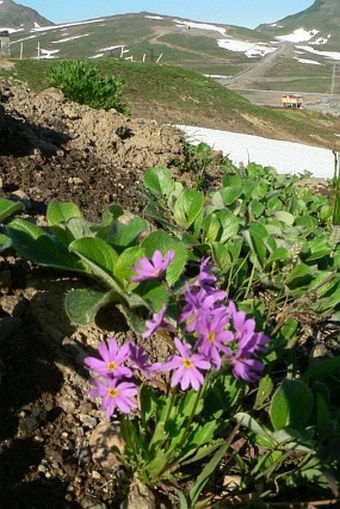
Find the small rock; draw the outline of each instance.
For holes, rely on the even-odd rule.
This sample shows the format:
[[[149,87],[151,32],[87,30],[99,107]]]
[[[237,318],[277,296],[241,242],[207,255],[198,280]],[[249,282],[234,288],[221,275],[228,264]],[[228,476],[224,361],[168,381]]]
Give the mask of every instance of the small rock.
[[[111,450],[113,446],[116,446],[122,453],[124,449],[124,442],[120,435],[119,427],[111,422],[104,422],[99,424],[92,432],[89,438],[89,444],[91,449],[93,461],[97,462],[104,468],[111,469],[121,464],[116,456]]]
[[[99,501],[92,497],[88,496],[81,501],[81,508],[84,509],[107,509],[107,505],[104,503]]]

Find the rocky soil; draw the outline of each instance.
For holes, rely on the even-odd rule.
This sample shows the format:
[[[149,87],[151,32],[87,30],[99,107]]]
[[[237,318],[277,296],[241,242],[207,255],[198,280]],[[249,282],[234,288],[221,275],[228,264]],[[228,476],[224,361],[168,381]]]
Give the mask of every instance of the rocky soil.
[[[0,506],[15,509],[118,508],[123,501],[121,472],[110,452],[110,442],[114,433],[114,425],[106,421],[94,402],[87,398],[87,375],[82,366],[82,358],[92,352],[103,337],[130,337],[116,309],[108,310],[91,327],[74,327],[64,313],[63,298],[68,289],[83,284],[71,276],[35,267],[10,253],[0,260],[0,458]],[[0,83],[0,196],[25,202],[25,215],[42,223],[47,204],[54,198],[77,203],[87,218],[96,222],[109,203],[118,203],[131,212],[140,212],[142,206],[138,192],[145,168],[156,165],[170,165],[172,160],[180,158],[183,150],[183,136],[180,131],[153,121],[126,119],[113,110],[105,112],[68,102],[58,90],[50,89],[38,95],[32,94],[25,86]],[[156,507],[151,495],[138,492],[138,507]],[[128,502],[124,507],[135,508],[135,494],[130,493]]]

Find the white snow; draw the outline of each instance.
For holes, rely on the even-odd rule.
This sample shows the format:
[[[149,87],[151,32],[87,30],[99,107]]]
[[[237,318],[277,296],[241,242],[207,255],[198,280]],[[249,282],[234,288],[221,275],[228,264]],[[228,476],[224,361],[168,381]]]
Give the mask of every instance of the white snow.
[[[109,51],[120,48],[124,47],[126,45],[113,45],[115,46],[104,47],[106,48],[101,48],[100,51]],[[130,50],[124,50],[124,52],[128,51]]]
[[[4,3],[3,0],[1,0],[0,3],[0,5]]]
[[[40,25],[36,22],[34,22],[34,27],[36,28],[40,28]]]
[[[101,22],[105,21],[102,19],[96,19],[94,20],[89,20],[64,24],[50,26],[35,28],[32,29],[33,32],[36,32],[48,30],[56,30],[73,26],[83,25]]]
[[[300,174],[307,170],[311,172],[315,177],[328,178],[332,178],[334,171],[334,157],[331,150],[296,143],[264,138],[262,137],[198,127],[178,125],[187,135],[190,143],[197,144],[203,141],[216,150],[222,150],[224,154],[236,165],[243,163],[245,166],[249,162],[254,162],[263,166],[272,166],[280,173]]]
[[[27,40],[34,39],[38,37],[37,35],[32,35],[30,36],[16,40],[17,41],[11,41],[10,43],[11,45],[23,42]]]
[[[104,53],[99,53],[91,57],[88,57],[91,59],[100,58],[104,56]]]
[[[145,18],[160,20],[164,19],[163,17],[159,16],[145,15]]]
[[[55,44],[64,43],[62,42],[67,42],[81,38],[90,36],[92,34],[90,33],[86,33],[81,35],[69,37],[64,38],[53,41],[51,41],[51,43]]]
[[[270,47],[263,43],[257,43],[245,41],[235,39],[231,38],[217,40],[218,46],[222,48],[230,51],[239,52],[243,52],[249,58],[251,58],[258,55],[263,56],[269,53],[275,52],[277,48],[273,47]]]
[[[200,23],[188,21],[183,21],[178,19],[174,19],[172,20],[178,27],[182,27],[186,26],[187,27],[199,29],[211,31],[216,31],[220,33],[224,36],[226,33],[225,29],[221,27],[215,25],[209,24]]]
[[[309,46],[297,46],[297,48],[301,49],[308,52],[324,57],[330,59],[336,60],[340,60],[340,52],[338,52],[332,51],[334,52],[328,51],[316,50],[313,48]]]
[[[305,42],[311,40],[319,31],[314,29],[307,32],[304,28],[300,28],[295,30],[292,33],[280,36],[278,36],[274,37],[278,40],[288,42]]]
[[[56,57],[54,55],[60,51],[59,49],[57,50],[50,50],[40,49],[40,59],[52,59]]]
[[[318,38],[314,41],[311,43],[314,45],[323,45],[327,43],[328,42],[328,38],[324,38],[320,37]]]
[[[17,29],[5,27],[0,27],[0,30],[1,32],[6,31],[10,34],[12,33],[19,32],[24,30],[23,28]]]
[[[294,59],[301,63],[315,65],[323,65],[319,62],[314,60],[306,59],[295,57],[294,58]]]

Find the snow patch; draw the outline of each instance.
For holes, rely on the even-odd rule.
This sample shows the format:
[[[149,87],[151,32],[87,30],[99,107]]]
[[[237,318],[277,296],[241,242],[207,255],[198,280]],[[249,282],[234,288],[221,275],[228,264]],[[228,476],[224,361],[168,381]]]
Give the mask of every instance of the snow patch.
[[[334,157],[332,151],[312,146],[244,134],[190,126],[177,125],[188,135],[190,143],[197,144],[201,142],[205,142],[217,150],[222,150],[224,154],[236,165],[242,163],[246,165],[251,161],[266,166],[274,167],[280,173],[299,174],[306,170],[312,172],[313,176],[323,178],[332,178],[334,171]]]
[[[23,28],[17,29],[5,27],[0,27],[0,32],[7,31],[9,34],[19,32],[24,30]]]
[[[36,22],[34,22],[34,27],[36,28],[40,28],[41,26]]]
[[[295,30],[292,33],[280,36],[278,36],[274,37],[278,40],[286,42],[305,42],[311,40],[315,35],[319,33],[319,31],[314,29],[307,32],[304,28],[300,28]]]
[[[92,34],[90,33],[86,33],[88,34],[84,34],[76,36],[68,37],[60,39],[54,41],[50,41],[54,44],[57,44],[65,42],[67,42],[81,38],[90,36]]]
[[[338,52],[332,51],[334,52],[327,51],[317,50],[309,46],[297,46],[297,48],[304,50],[304,51],[312,53],[323,57],[329,59],[336,60],[340,60],[340,52]]]
[[[314,60],[299,58],[298,57],[294,57],[294,59],[301,63],[307,64],[318,65],[323,65],[319,62]]]
[[[30,36],[16,40],[17,41],[11,41],[10,44],[11,45],[23,42],[27,40],[34,39],[38,37],[37,35],[32,35]]]
[[[190,22],[180,20],[178,19],[175,19],[171,20],[175,23],[177,27],[183,27],[194,28],[204,30],[212,31],[216,31],[222,34],[222,35],[226,35],[226,30],[223,28],[215,25],[200,23],[194,22],[188,21]]]
[[[239,52],[243,52],[249,58],[259,56],[263,56],[269,53],[276,51],[276,48],[270,47],[263,43],[256,43],[234,39],[232,37],[227,39],[221,39],[217,41],[218,46],[222,48],[230,51]]]
[[[104,53],[99,53],[97,54],[88,58],[93,59],[99,58],[104,56]]]
[[[164,19],[163,17],[159,16],[145,15],[145,18],[152,19],[160,20]]]
[[[64,24],[56,25],[45,27],[34,28],[30,31],[35,32],[37,32],[47,30],[57,30],[63,28],[67,28],[72,26],[76,26],[90,24],[102,22],[105,20],[101,19],[96,19],[94,20],[89,20]]]
[[[40,59],[52,59],[56,57],[54,55],[60,51],[59,49],[57,50],[50,50],[40,49]]]

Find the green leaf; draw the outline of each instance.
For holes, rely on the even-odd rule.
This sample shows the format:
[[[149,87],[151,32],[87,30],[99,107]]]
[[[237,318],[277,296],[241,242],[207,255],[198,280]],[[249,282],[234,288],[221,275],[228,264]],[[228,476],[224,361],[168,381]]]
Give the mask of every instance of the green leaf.
[[[158,281],[153,280],[151,281],[147,281],[140,284],[136,290],[141,297],[147,302],[154,311],[159,312],[164,304],[168,301],[168,292],[164,285]]]
[[[207,243],[209,242],[213,242],[220,239],[218,239],[220,233],[221,227],[220,221],[219,221],[217,217],[217,213],[211,213],[204,219],[202,227],[203,227],[203,241]]]
[[[118,220],[113,223],[109,230],[107,240],[113,247],[119,246],[122,247],[127,247],[136,242],[136,240],[140,234],[144,231],[148,229],[148,223],[143,219],[138,217],[134,217],[127,223],[123,223]]]
[[[80,289],[69,292],[66,296],[65,301],[65,307],[67,315],[72,322],[82,325],[85,325],[94,321],[97,313],[101,308],[110,302],[116,302],[116,296],[118,295],[113,292],[102,292],[89,289]]]
[[[221,210],[217,211],[216,215],[221,224],[221,231],[220,242],[224,243],[231,238],[235,236],[238,232],[240,224],[240,220],[234,214],[227,210]]]
[[[75,253],[82,258],[95,275],[99,277],[102,281],[110,287],[117,289],[117,282],[113,276],[115,265],[118,258],[118,255],[111,246],[110,246],[103,240],[96,238],[82,238],[72,242],[69,247],[70,251]]]
[[[87,272],[86,268],[80,260],[75,255],[71,253],[56,239],[48,235],[41,229],[25,220],[20,219],[15,219],[5,227],[6,234],[11,238],[12,244],[16,251],[25,258],[39,265],[44,265],[68,271]]]
[[[328,358],[319,360],[320,359],[312,359],[308,368],[303,375],[303,379],[307,381],[310,378],[314,380],[321,380],[329,376],[335,375],[340,373],[340,356],[332,358]]]
[[[174,205],[173,212],[174,218],[179,226],[186,229],[194,222],[201,212],[203,208],[204,198],[204,194],[193,189],[185,189],[179,196],[176,201]]]
[[[319,238],[316,238],[308,242],[308,246],[309,252],[307,256],[308,257],[303,257],[304,261],[309,262],[311,262],[322,258],[331,254],[331,247],[329,242],[328,239],[324,238],[323,239]]]
[[[103,214],[102,217],[102,223],[105,227],[106,226],[110,225],[113,221],[117,220],[120,216],[124,214],[124,210],[120,205],[112,204],[111,204]]]
[[[219,191],[225,205],[230,205],[233,203],[242,195],[243,191],[242,187],[236,186],[230,186],[232,187],[223,188]]]
[[[296,265],[292,271],[286,279],[286,284],[291,288],[300,287],[310,283],[313,278],[313,272],[312,268],[305,264],[301,263]]]
[[[57,200],[52,200],[48,206],[46,216],[49,226],[56,225],[60,223],[66,223],[69,219],[74,218],[84,218],[78,206],[71,202],[61,202]]]
[[[279,430],[287,426],[297,430],[303,430],[308,421],[312,411],[313,405],[313,396],[312,392],[306,384],[301,380],[292,380],[286,379],[273,395],[270,407],[270,415],[271,421],[275,430]]]
[[[228,249],[225,245],[220,242],[212,242],[211,245],[212,255],[214,263],[222,272],[229,268],[229,266],[231,263],[231,256]]]
[[[324,433],[329,429],[330,424],[331,420],[330,411],[330,392],[326,384],[319,381],[316,381],[313,385],[313,389],[315,400],[316,411],[317,425],[319,432]]]
[[[254,199],[254,200],[251,201],[249,205],[249,209],[251,214],[255,219],[261,216],[263,213],[265,209],[265,205],[259,201]]]
[[[267,376],[262,377],[259,384],[256,395],[256,397],[254,405],[254,409],[261,409],[266,402],[268,402],[268,401],[273,390],[274,385],[272,380],[269,375],[265,375]]]
[[[167,195],[173,190],[175,186],[175,182],[172,177],[172,173],[169,169],[162,167],[154,167],[146,171],[144,175],[144,186],[151,191],[156,194]]]
[[[134,246],[124,250],[120,256],[115,260],[113,268],[113,273],[117,280],[121,281],[122,285],[127,289],[135,288],[138,284],[130,280],[131,276],[135,275],[135,272],[132,266],[137,263],[144,255],[144,249],[138,246]]]
[[[4,198],[0,198],[0,222],[2,222],[8,217],[18,211],[24,209],[24,207],[23,203],[19,202],[15,202]]]
[[[289,260],[291,259],[291,255],[289,251],[285,248],[283,247],[279,247],[275,249],[268,259],[268,263],[270,263],[278,261],[284,261]]]
[[[151,258],[155,250],[160,250],[164,257],[169,250],[175,250],[175,258],[169,265],[166,271],[166,280],[169,285],[173,285],[179,278],[184,269],[187,253],[184,245],[166,233],[161,231],[155,231],[145,238],[141,244],[145,251],[147,257]]]
[[[280,210],[281,211],[276,211],[273,215],[273,217],[279,221],[291,226],[293,225],[295,220],[295,216],[292,214],[286,211]]]
[[[12,244],[12,243],[11,239],[7,236],[3,234],[0,234],[0,252],[4,251],[4,250],[9,248]]]

